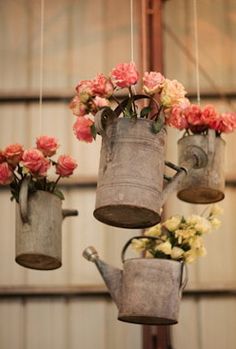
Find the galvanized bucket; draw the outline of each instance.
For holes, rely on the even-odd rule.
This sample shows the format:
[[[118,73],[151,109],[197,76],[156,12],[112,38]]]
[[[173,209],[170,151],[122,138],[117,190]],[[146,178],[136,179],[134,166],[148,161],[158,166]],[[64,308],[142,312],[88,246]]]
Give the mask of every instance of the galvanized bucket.
[[[179,309],[182,291],[187,282],[187,275],[183,282],[183,273],[184,263],[172,260],[152,258],[136,258],[124,260],[124,253],[129,244],[134,239],[132,238],[125,246],[122,253],[124,265],[121,302],[119,309],[118,319],[122,321],[140,324],[155,325],[172,325],[178,322]]]
[[[20,199],[19,204],[16,204],[16,239],[15,243],[16,249],[16,262],[22,266],[34,269],[45,270],[58,269],[62,264],[62,236],[61,232],[62,228],[62,221],[64,217],[77,215],[79,211],[73,210],[62,210],[62,204],[60,198],[53,194],[45,191],[38,191],[28,196],[28,184],[26,180],[21,186]]]
[[[151,131],[153,121],[145,119],[133,119],[121,117],[123,118],[115,118],[107,123],[106,127],[100,127],[100,133],[102,136],[102,141],[96,198],[96,203],[94,213],[95,218],[104,223],[114,226],[128,228],[142,228],[152,226],[160,221],[160,209],[162,205],[163,176],[166,133],[164,127],[157,135]],[[102,122],[96,120],[97,124]],[[96,114],[95,118],[100,117]]]
[[[189,203],[202,204],[207,204],[217,202],[223,200],[225,195],[224,194],[225,181],[224,176],[224,155],[225,141],[220,137],[215,135],[215,131],[209,130],[207,135],[192,135],[181,138],[178,142],[178,156],[180,165],[186,161],[189,155],[189,151],[190,147],[195,146],[202,148],[207,155],[208,161],[206,167],[195,169],[193,168],[180,184],[177,193],[178,198]]]

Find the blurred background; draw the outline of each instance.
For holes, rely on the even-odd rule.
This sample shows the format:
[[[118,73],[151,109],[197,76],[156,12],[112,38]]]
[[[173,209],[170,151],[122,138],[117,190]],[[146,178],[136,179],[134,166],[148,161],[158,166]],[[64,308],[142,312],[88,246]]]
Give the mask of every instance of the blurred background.
[[[224,210],[221,229],[206,237],[207,255],[189,267],[189,281],[181,303],[179,323],[171,328],[133,325],[117,321],[117,309],[111,301],[96,267],[82,258],[82,250],[89,245],[95,245],[101,258],[117,267],[121,267],[120,252],[125,242],[139,231],[114,228],[100,223],[93,218],[97,173],[99,161],[100,139],[91,144],[79,143],[71,130],[75,119],[68,107],[78,80],[92,78],[99,72],[108,74],[115,64],[131,61],[130,28],[130,0],[45,0],[42,130],[43,134],[57,137],[61,145],[60,152],[71,154],[80,164],[72,179],[64,182],[62,188],[66,198],[63,206],[78,209],[79,217],[68,219],[63,224],[63,266],[56,271],[36,271],[23,268],[15,263],[15,203],[10,201],[10,191],[6,188],[0,188],[0,220],[1,224],[0,249],[0,349],[79,349],[171,349],[234,349],[236,345],[236,220],[234,216],[236,204],[236,158],[234,154],[236,143],[236,134],[224,135],[226,143],[226,162],[225,167],[226,185],[225,198],[220,205]],[[34,146],[36,137],[40,135],[39,107],[40,57],[40,0],[0,0],[0,149],[11,143],[22,143],[26,148]],[[192,102],[196,102],[196,73],[194,0],[133,0],[134,58],[140,72],[147,70],[160,70],[167,77],[182,82]],[[201,97],[201,105],[212,104],[220,111],[236,111],[236,99],[236,2],[232,0],[219,0],[211,1],[197,0],[197,26],[199,53],[199,73]],[[174,192],[165,204],[165,217],[178,213],[201,213],[205,207],[186,204],[178,200]],[[167,160],[177,162],[177,141],[182,133],[168,129]]]

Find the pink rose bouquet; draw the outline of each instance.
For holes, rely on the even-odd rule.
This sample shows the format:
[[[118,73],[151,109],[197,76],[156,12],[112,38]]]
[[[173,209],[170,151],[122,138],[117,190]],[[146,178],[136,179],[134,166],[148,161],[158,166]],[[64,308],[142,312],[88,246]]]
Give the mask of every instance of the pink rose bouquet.
[[[96,138],[97,131],[94,122],[94,117],[97,112],[104,108],[111,108],[111,102],[115,102],[118,106],[113,110],[118,118],[122,112],[125,118],[144,118],[152,120],[152,132],[158,133],[167,121],[166,114],[161,112],[169,112],[174,107],[176,112],[178,108],[189,103],[185,96],[186,92],[182,84],[175,80],[166,79],[160,72],[145,72],[142,79],[134,63],[120,63],[106,76],[100,73],[94,79],[88,80],[81,80],[76,87],[76,93],[69,106],[73,114],[78,118],[73,126],[74,133],[78,140],[90,143]],[[142,92],[137,95],[134,87],[140,80]],[[139,100],[146,99],[150,101],[147,106],[140,105]],[[180,125],[184,128],[184,122],[177,121],[168,123],[171,125]],[[124,99],[118,98],[116,93],[124,89]]]
[[[61,199],[65,199],[62,193],[56,186],[61,177],[68,177],[72,175],[77,166],[77,162],[68,155],[62,155],[56,160],[50,158],[55,155],[59,146],[58,142],[54,137],[42,136],[37,138],[36,143],[36,147],[31,149],[24,149],[22,145],[18,144],[12,144],[8,146],[3,150],[0,150],[0,185],[9,185],[12,195],[12,199],[16,199],[17,203],[19,200],[19,194],[22,182],[26,177],[29,178],[29,192],[32,193],[38,190],[42,190],[50,192],[56,195]],[[48,179],[48,170],[53,167],[55,167],[55,173],[59,176],[53,181]]]

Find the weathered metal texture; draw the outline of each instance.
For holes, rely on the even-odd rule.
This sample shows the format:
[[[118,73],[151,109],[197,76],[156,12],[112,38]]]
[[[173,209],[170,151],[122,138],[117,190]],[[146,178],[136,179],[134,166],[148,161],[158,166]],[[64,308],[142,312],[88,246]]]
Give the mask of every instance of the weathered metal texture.
[[[28,268],[43,270],[47,270],[59,268],[63,262],[61,262],[62,238],[61,229],[63,216],[62,215],[61,200],[53,194],[43,191],[38,191],[28,197],[27,214],[28,219],[25,222],[20,211],[20,205],[16,204],[16,262],[21,265]]]
[[[160,210],[162,203],[162,197],[165,147],[166,132],[163,128],[159,133],[155,134],[151,131],[151,127],[152,121],[144,119],[138,119],[118,118],[108,125],[102,135],[102,142],[96,199],[96,205],[94,213],[95,218],[104,223],[114,226],[130,228],[141,228],[151,226],[160,221]]]
[[[171,325],[177,323],[182,289],[186,286],[187,278],[184,283],[182,280],[183,274],[183,263],[175,261],[163,259],[145,258],[136,258],[125,260],[123,264],[124,271],[109,265],[100,259],[94,247],[89,247],[84,250],[83,255],[86,259],[95,263],[108,288],[112,298],[116,304],[119,312],[118,319],[122,321],[139,324],[158,325]],[[125,245],[125,250],[129,245],[132,239]],[[122,256],[125,254],[122,251]]]
[[[179,262],[168,260],[142,258],[144,259],[129,259],[124,262],[124,266],[121,303],[119,309],[118,319],[122,321],[141,324],[158,325],[170,325],[178,323],[178,318],[181,295],[182,271],[183,264]]]
[[[180,165],[186,162],[186,161],[189,156],[189,150],[192,146],[196,146],[204,150],[207,155],[207,165],[202,168],[194,168],[189,171],[188,176],[185,176],[179,186],[177,196],[180,199],[187,202],[199,204],[207,204],[217,202],[224,199],[224,188],[225,184],[224,173],[224,159],[225,141],[220,137],[216,137],[215,132],[211,132],[207,135],[192,135],[181,138],[178,142],[178,160]]]

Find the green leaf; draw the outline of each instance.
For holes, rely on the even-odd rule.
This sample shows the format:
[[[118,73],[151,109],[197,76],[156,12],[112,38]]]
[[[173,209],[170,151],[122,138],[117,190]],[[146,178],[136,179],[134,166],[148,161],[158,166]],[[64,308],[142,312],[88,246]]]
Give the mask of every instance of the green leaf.
[[[60,198],[62,200],[66,199],[65,198],[63,194],[59,189],[55,189],[53,193],[54,194]]]
[[[158,121],[153,122],[151,127],[151,131],[156,134],[162,129],[164,125],[164,121],[161,119],[156,120]]]
[[[94,139],[95,140],[97,135],[97,131],[95,126],[94,123],[91,127],[91,132]]]
[[[151,112],[152,108],[149,106],[150,107],[145,107],[141,110],[140,115],[141,118],[147,117],[147,115]]]

